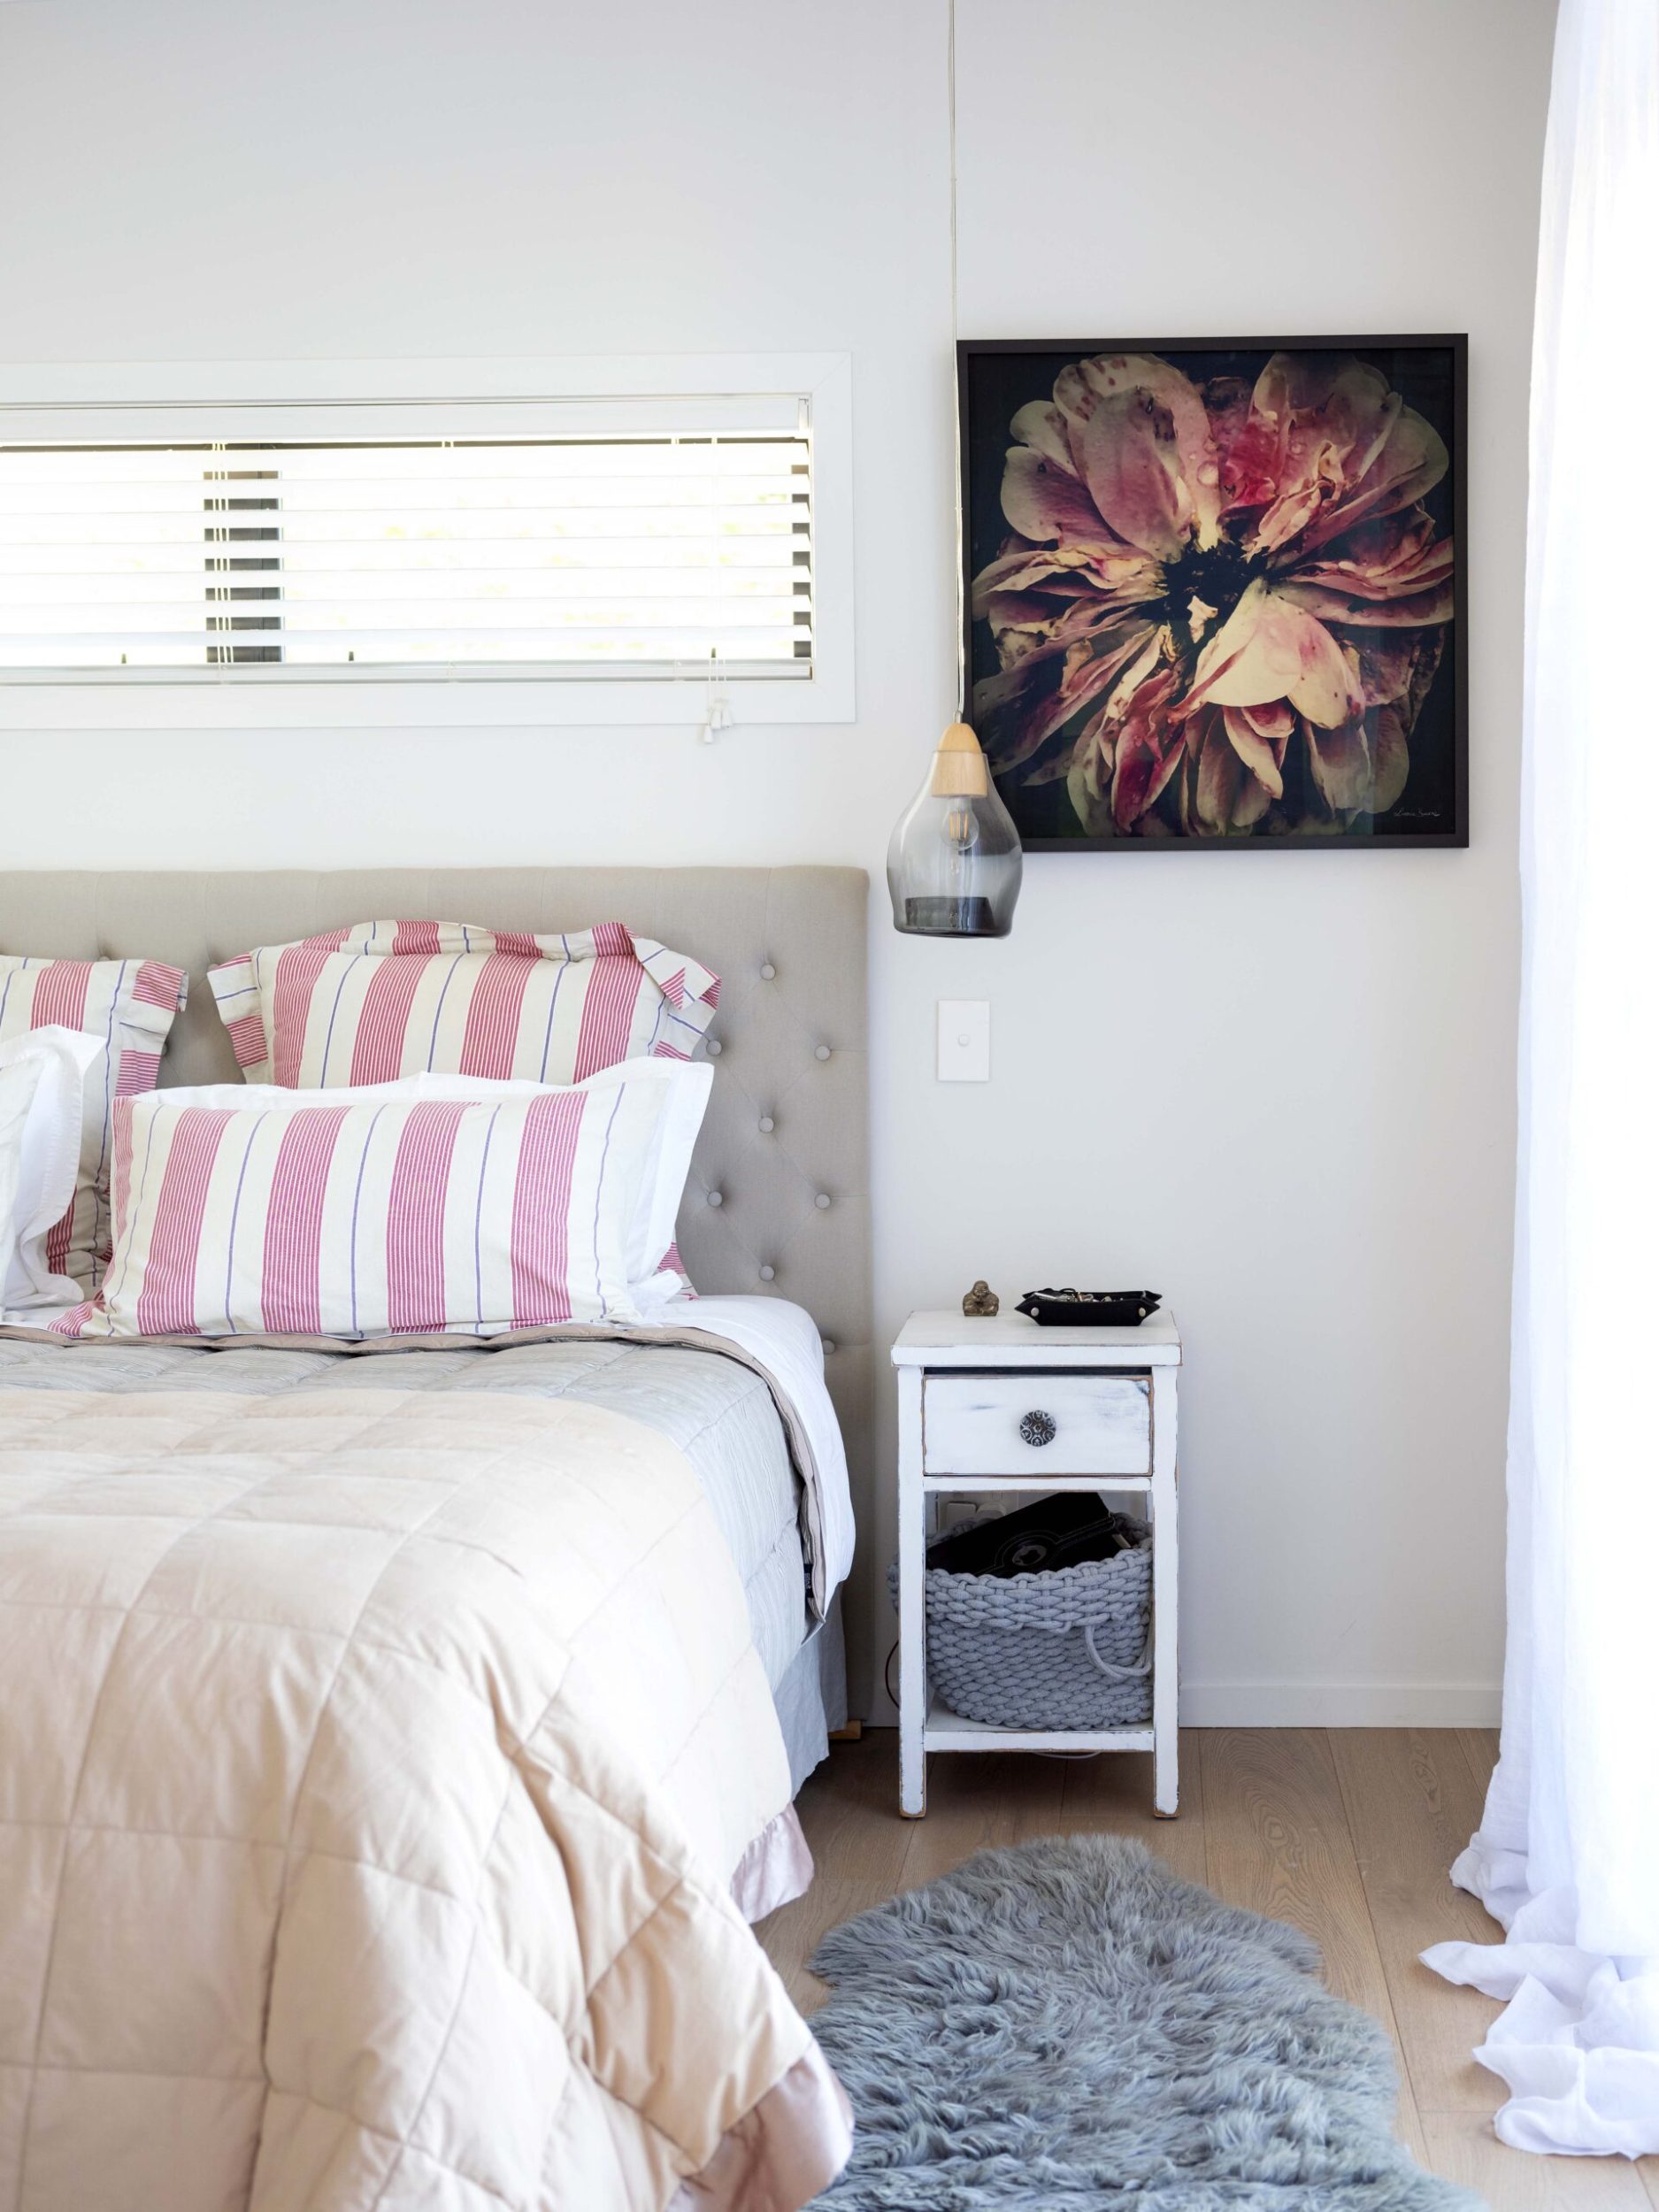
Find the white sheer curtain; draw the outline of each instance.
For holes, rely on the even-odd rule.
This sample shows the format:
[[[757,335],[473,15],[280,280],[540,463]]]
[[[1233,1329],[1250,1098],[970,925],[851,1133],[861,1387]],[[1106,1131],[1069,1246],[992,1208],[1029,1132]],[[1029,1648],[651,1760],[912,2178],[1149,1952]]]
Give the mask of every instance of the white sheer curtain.
[[[1479,1832],[1453,1870],[1507,1928],[1502,1946],[1437,1945],[1425,1959],[1440,1973],[1510,2001],[1477,2055],[1509,2086],[1497,2133],[1521,2149],[1633,2154],[1659,2151],[1659,694],[1642,672],[1659,642],[1659,457],[1647,403],[1659,398],[1659,0],[1561,0],[1547,142],[1533,370],[1522,856],[1525,926],[1520,1071],[1521,1131],[1509,1450],[1509,1628],[1502,1754]]]

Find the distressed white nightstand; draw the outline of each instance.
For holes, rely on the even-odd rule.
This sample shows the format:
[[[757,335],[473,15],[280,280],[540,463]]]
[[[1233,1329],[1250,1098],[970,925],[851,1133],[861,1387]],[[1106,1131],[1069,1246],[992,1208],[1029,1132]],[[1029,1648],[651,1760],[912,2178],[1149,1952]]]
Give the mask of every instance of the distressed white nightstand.
[[[1164,1818],[1178,1814],[1178,1558],[1176,1448],[1180,1337],[1171,1315],[1162,1311],[1134,1328],[1041,1328],[1022,1315],[974,1320],[956,1312],[915,1312],[892,1347],[899,1386],[899,1471],[902,1812],[911,1818],[925,1815],[927,1755],[965,1750],[1153,1750],[1156,1810]],[[943,1495],[1070,1490],[1144,1496],[1153,1531],[1153,1714],[1151,1725],[1096,1731],[1022,1731],[964,1719],[932,1698],[926,1677],[924,1584],[925,1550]]]

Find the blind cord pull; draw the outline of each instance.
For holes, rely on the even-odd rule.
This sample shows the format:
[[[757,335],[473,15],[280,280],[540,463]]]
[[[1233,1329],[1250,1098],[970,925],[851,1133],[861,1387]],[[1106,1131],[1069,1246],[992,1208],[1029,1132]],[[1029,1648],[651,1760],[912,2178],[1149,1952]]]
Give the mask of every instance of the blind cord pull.
[[[700,732],[701,740],[705,744],[713,744],[719,733],[733,727],[733,718],[728,688],[719,669],[718,647],[711,647],[710,654],[707,703],[705,718]]]

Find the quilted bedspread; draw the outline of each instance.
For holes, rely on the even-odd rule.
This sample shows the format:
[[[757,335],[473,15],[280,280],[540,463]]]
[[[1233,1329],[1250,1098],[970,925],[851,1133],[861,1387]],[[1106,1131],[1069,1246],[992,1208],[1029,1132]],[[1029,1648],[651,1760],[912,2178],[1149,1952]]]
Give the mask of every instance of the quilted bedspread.
[[[787,2212],[826,2185],[848,2148],[844,2100],[727,1893],[744,1850],[788,1805],[787,1766],[736,1571],[694,1473],[675,1445],[627,1415],[570,1401],[377,1387],[274,1395],[0,1392],[0,2212],[657,2212],[665,2205]]]

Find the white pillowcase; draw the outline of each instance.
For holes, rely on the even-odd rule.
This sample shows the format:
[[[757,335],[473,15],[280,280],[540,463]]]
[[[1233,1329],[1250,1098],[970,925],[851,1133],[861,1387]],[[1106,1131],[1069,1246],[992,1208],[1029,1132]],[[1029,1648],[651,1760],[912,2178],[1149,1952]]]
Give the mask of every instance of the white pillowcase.
[[[63,1217],[74,1194],[82,1139],[83,1098],[88,1071],[105,1055],[104,1041],[96,1035],[52,1024],[0,1044],[0,1316],[9,1317],[73,1303],[82,1294],[75,1279],[52,1271],[45,1254],[48,1233]]]

